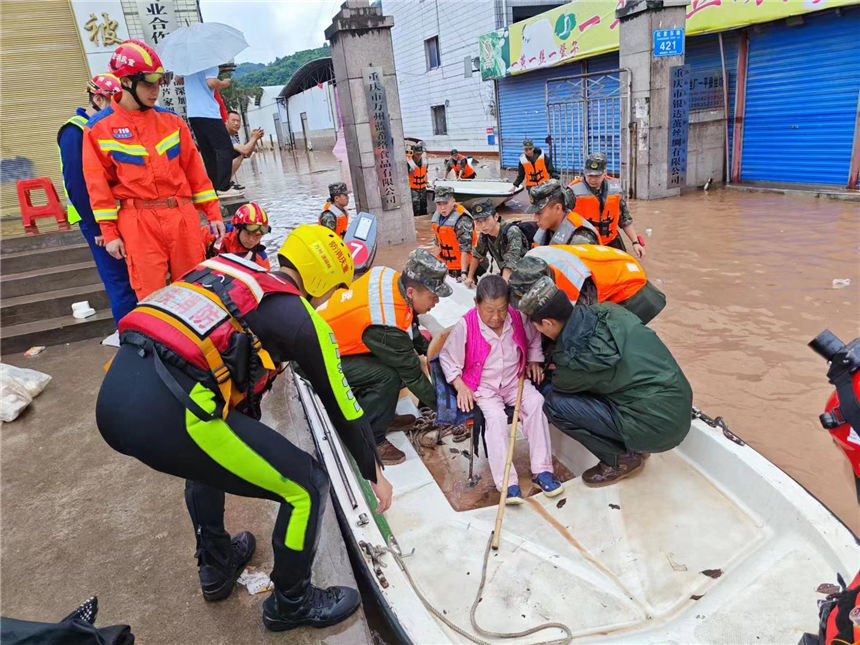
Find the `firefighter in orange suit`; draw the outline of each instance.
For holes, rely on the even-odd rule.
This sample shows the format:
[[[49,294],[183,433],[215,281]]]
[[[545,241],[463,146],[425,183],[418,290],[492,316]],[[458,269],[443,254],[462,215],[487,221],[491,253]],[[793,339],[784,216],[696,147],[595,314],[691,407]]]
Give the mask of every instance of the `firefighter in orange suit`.
[[[123,92],[113,98],[111,105],[93,116],[86,126],[83,147],[83,167],[94,216],[100,227],[107,251],[115,258],[126,258],[131,284],[140,300],[166,284],[168,273],[173,280],[206,259],[197,210],[203,211],[219,240],[225,232],[216,195],[185,121],[171,111],[155,106],[164,76],[164,69],[155,51],[141,41],[130,40],[122,43],[110,58],[110,71],[121,80]]]
[[[582,216],[592,222],[599,232],[602,244],[627,251],[619,232],[623,231],[632,243],[634,254],[639,258],[644,258],[644,239],[637,234],[619,181],[608,177],[606,173],[607,158],[603,153],[593,153],[588,156],[585,163],[584,178],[577,178],[570,187],[576,198],[574,209]]]
[[[431,225],[439,251],[436,256],[446,264],[449,274],[461,281],[467,277],[471,256],[471,251],[477,242],[477,235],[471,215],[463,206],[455,201],[453,192],[450,188],[441,187],[436,190],[434,200],[437,208],[431,220]]]
[[[413,213],[414,216],[427,215],[427,163],[423,156],[424,150],[423,145],[419,143],[412,147],[411,156],[407,161],[407,167],[412,199]]]
[[[517,190],[524,185],[527,189],[541,184],[553,178],[558,179],[560,175],[553,165],[550,156],[544,153],[540,148],[535,148],[533,139],[527,138],[523,140],[523,153],[519,158],[517,178],[513,181]]]
[[[210,225],[205,225],[202,229],[207,258],[226,253],[234,254],[254,262],[267,271],[271,269],[265,246],[261,243],[262,237],[271,230],[266,212],[258,203],[250,202],[243,205],[237,209],[230,223],[226,224],[226,232],[219,245],[215,232]]]
[[[558,288],[565,292],[572,303],[587,305],[602,302],[613,302],[636,314],[645,325],[665,307],[665,295],[648,281],[644,269],[634,257],[615,248],[599,245],[576,245],[542,246],[531,249],[517,264],[509,279],[512,302],[517,302],[543,275],[551,277]]]

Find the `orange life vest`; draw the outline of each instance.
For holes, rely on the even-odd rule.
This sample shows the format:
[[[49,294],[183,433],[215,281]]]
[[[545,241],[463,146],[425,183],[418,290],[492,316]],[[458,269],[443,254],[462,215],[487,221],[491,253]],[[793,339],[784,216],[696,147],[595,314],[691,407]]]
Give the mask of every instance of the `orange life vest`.
[[[577,178],[570,185],[576,197],[575,207],[577,212],[590,221],[601,234],[600,238],[601,244],[607,244],[616,238],[618,234],[620,213],[621,187],[620,182],[606,178],[607,186],[604,208],[600,210],[600,202],[582,178]]]
[[[464,157],[460,162],[460,170],[459,179],[471,179],[476,176],[476,172],[472,164],[472,157]]]
[[[527,188],[544,183],[550,179],[544,154],[542,151],[534,161],[529,160],[524,153],[519,156],[519,163],[523,166],[525,173],[525,184]]]
[[[348,227],[349,220],[349,216],[348,212],[342,210],[331,202],[327,201],[324,206],[321,214],[318,223],[322,224],[322,213],[328,211],[336,216],[336,227],[335,231],[339,236],[343,237]]]
[[[615,248],[597,245],[562,245],[558,246],[543,246],[532,249],[526,254],[543,259],[553,270],[556,286],[567,294],[572,303],[578,299],[583,282],[591,276],[597,290],[598,303],[606,301],[617,303],[621,303],[633,296],[644,286],[647,280],[646,275],[638,261],[628,254]]]
[[[209,373],[217,386],[225,403],[222,414],[225,418],[229,409],[244,401],[249,388],[257,395],[265,390],[277,374],[276,367],[257,337],[244,321],[244,317],[270,293],[300,294],[299,290],[287,280],[267,272],[256,264],[232,254],[225,254],[205,261],[171,284],[150,294],[119,322],[119,330],[123,340],[134,344],[135,332],[170,350],[190,365]],[[238,354],[243,354],[247,364],[235,364]],[[247,374],[245,382],[236,381],[236,374]],[[246,353],[236,350],[246,343]]]
[[[371,352],[362,339],[364,331],[371,325],[380,325],[398,328],[411,336],[412,331],[413,311],[400,292],[399,283],[400,273],[390,268],[382,266],[375,266],[352,284],[351,288],[336,291],[327,302],[323,303],[317,310],[320,315],[330,326],[337,342],[341,356],[345,356]]]
[[[573,236],[579,229],[585,229],[593,238],[595,244],[601,240],[598,232],[592,223],[574,211],[569,211],[565,218],[554,232],[551,237],[547,240],[548,231],[540,229],[534,234],[533,247],[548,245],[569,245]]]
[[[417,190],[425,189],[427,186],[427,171],[428,167],[426,163],[419,165],[412,159],[408,159],[410,189]]]
[[[455,228],[461,216],[470,217],[469,212],[458,202],[451,214],[441,223],[441,215],[438,210],[434,214],[431,221],[432,228],[439,250],[436,256],[447,265],[448,271],[457,271],[468,270],[468,265],[462,268],[460,247]],[[477,244],[477,234],[473,225],[472,238],[472,249]],[[471,260],[471,252],[466,260],[468,264]]]
[[[216,236],[209,225],[204,225],[201,230],[203,235],[207,258],[229,253],[234,254],[254,262],[267,271],[271,269],[270,262],[267,256],[264,245],[259,244],[253,249],[246,249],[239,240],[239,230],[227,223],[227,234],[223,237],[220,249],[215,248],[215,240]]]

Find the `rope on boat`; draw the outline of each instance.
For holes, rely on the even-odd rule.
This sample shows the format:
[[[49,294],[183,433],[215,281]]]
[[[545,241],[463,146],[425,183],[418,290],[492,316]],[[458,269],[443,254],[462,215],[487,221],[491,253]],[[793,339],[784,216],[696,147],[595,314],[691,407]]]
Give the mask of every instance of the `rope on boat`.
[[[484,589],[493,533],[491,532],[486,545],[483,560],[482,571],[480,583],[470,610],[470,619],[472,628],[479,634],[487,637],[505,639],[524,637],[548,629],[559,629],[568,635],[564,638],[536,643],[533,645],[565,645],[572,640],[573,634],[570,628],[561,622],[547,622],[519,632],[503,633],[483,629],[478,624],[476,618],[476,610],[482,599],[482,593]],[[406,576],[423,605],[438,619],[454,631],[470,641],[479,645],[489,645],[491,644],[474,636],[455,624],[429,602],[419,588],[405,564],[401,555],[392,549],[386,547],[382,549],[390,553]]]

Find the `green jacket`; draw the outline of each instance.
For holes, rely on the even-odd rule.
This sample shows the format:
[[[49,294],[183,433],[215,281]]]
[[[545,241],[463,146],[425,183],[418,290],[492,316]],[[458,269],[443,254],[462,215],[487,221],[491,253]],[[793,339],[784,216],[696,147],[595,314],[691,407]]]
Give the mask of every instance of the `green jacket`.
[[[422,406],[436,410],[436,394],[434,386],[422,370],[418,356],[426,354],[429,343],[419,330],[416,322],[412,327],[412,338],[405,332],[395,327],[376,325],[369,326],[362,335],[362,340],[373,356],[385,365],[394,369],[399,375],[405,387],[418,398]]]
[[[692,390],[681,369],[655,332],[643,325],[637,316],[612,302],[575,307],[555,345],[552,356],[556,368],[552,378],[552,388],[562,393],[586,392],[601,395],[612,404],[614,418],[627,447],[640,452],[661,452],[677,446],[686,436],[691,424]]]

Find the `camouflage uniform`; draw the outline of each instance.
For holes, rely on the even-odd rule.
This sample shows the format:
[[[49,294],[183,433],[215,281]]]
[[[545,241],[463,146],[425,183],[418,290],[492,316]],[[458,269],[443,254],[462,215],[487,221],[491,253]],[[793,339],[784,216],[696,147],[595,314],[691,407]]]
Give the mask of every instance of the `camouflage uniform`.
[[[518,226],[512,223],[502,223],[499,233],[495,238],[483,233],[479,234],[478,240],[472,252],[473,256],[479,260],[484,260],[488,254],[494,259],[500,270],[506,268],[513,269],[528,250],[528,244],[525,236]],[[496,217],[496,210],[491,200],[485,200],[473,205],[472,216],[475,220],[490,217]]]
[[[336,230],[337,214],[331,210],[326,210],[321,213],[319,220],[319,224],[332,230]],[[345,182],[337,182],[329,185],[330,200],[332,203],[335,196],[349,193]]]
[[[474,224],[471,213],[466,209],[462,216],[459,218],[454,226],[454,230],[458,241],[460,252],[471,253],[473,247],[472,242],[473,236]],[[435,201],[446,201],[453,198],[454,193],[450,189],[442,187],[438,189],[435,194]],[[447,218],[443,218],[441,214],[437,209],[434,214],[431,221],[437,223],[442,224],[449,218],[456,214],[453,210]]]

